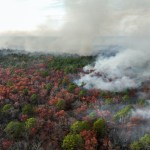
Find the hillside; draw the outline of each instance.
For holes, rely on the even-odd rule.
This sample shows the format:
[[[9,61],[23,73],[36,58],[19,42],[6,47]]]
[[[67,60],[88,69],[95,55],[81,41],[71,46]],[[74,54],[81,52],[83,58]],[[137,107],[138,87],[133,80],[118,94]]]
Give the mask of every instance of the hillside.
[[[14,51],[10,50],[1,50],[0,53],[0,150],[83,150],[123,150],[127,149],[136,150],[148,150],[150,147],[150,105],[150,80],[143,82],[141,86],[137,88],[128,89],[119,92],[109,91],[98,89],[89,89],[85,88],[86,83],[82,83],[81,85],[77,85],[75,81],[80,78],[80,75],[89,74],[82,69],[87,65],[94,63],[96,57],[90,56],[74,56],[43,54],[38,54]]]

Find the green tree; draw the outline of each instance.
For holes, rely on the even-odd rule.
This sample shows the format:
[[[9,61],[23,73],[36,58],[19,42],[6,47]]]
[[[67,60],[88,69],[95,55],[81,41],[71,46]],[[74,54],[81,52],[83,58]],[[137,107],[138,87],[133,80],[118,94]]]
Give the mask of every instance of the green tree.
[[[28,95],[29,92],[28,89],[24,89],[23,91],[24,95]]]
[[[104,119],[100,118],[101,119],[98,119],[94,122],[93,127],[93,128],[96,132],[98,136],[103,137],[106,135],[107,130],[106,125],[106,121]]]
[[[79,133],[83,130],[89,130],[90,128],[89,124],[87,123],[89,122],[83,121],[77,121],[71,125],[71,131],[74,133]]]
[[[130,113],[133,107],[130,105],[127,106],[121,110],[116,113],[113,117],[114,120],[117,120],[122,119],[128,116]]]
[[[140,146],[139,142],[136,141],[134,142],[130,145],[130,149],[133,150],[140,150]]]
[[[62,148],[65,150],[74,150],[78,148],[81,148],[83,144],[83,140],[81,136],[78,134],[69,134],[66,136],[65,137],[63,141]]]
[[[38,99],[38,95],[36,94],[32,94],[32,96],[30,97],[32,104],[36,104]]]
[[[145,106],[149,103],[144,99],[140,99],[137,101],[137,105],[138,104],[142,106]]]
[[[64,110],[66,106],[66,104],[64,100],[62,99],[61,99],[56,103],[56,107],[60,110]]]
[[[89,117],[92,119],[96,119],[96,117],[97,115],[95,111],[91,112],[88,116]]]
[[[14,138],[17,138],[21,136],[24,130],[24,124],[20,122],[16,121],[11,121],[11,123],[10,121],[4,130],[8,135]]]
[[[30,118],[26,120],[25,125],[27,129],[30,129],[34,127],[36,123],[36,118]]]
[[[71,92],[73,92],[76,87],[77,87],[74,83],[70,83],[68,87],[68,91]]]
[[[51,89],[52,87],[53,86],[49,83],[45,85],[45,89],[47,89],[48,93]]]
[[[3,106],[2,111],[4,113],[8,113],[10,110],[11,109],[15,108],[11,105],[13,104],[7,104]]]
[[[110,98],[109,98],[105,100],[105,104],[108,105],[112,104],[113,102],[114,101]]]
[[[129,99],[129,97],[127,93],[125,96],[124,94],[123,98],[122,96],[123,102],[127,102]]]
[[[85,96],[87,92],[85,91],[87,90],[82,90],[84,89],[80,90],[79,95],[81,97]]]
[[[27,104],[23,106],[25,107],[22,108],[22,113],[25,114],[29,115],[33,114],[34,110],[33,106],[31,104]]]
[[[133,141],[135,142],[131,143],[130,148],[132,150],[149,150],[150,148],[150,134],[145,134],[145,135],[138,140],[139,141]]]
[[[46,77],[50,74],[49,73],[48,71],[42,71],[41,75],[43,76],[41,77]]]

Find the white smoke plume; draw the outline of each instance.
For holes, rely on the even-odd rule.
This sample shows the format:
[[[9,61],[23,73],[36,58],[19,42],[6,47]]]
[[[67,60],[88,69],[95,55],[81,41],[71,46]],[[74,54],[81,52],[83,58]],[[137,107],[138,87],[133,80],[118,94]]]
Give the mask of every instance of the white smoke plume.
[[[114,43],[109,42],[112,44],[119,44],[122,46],[115,55],[109,57],[105,57],[100,54],[97,60],[94,65],[85,66],[84,70],[87,71],[94,70],[93,72],[85,75],[81,75],[81,79],[75,82],[78,84],[86,83],[85,88],[96,88],[104,90],[115,91],[121,91],[128,88],[135,88],[141,85],[142,81],[149,80],[150,74],[150,46],[149,41],[150,33],[148,27],[150,24],[150,16],[148,13],[149,11],[147,6],[149,6],[150,2],[146,1],[137,1],[128,2],[130,1],[123,2],[119,1],[118,5],[120,6],[117,11],[117,15],[120,16],[120,19],[116,25],[118,27],[118,31],[114,30],[118,35],[121,35],[120,40],[116,39]],[[108,49],[108,51],[106,47],[107,52],[113,49]]]
[[[82,82],[86,83],[85,87],[88,88],[95,88],[112,91],[121,91],[128,88],[135,88],[139,86],[140,86],[141,82],[145,81],[146,79],[148,80],[150,73],[150,51],[145,50],[136,50],[126,49],[128,50],[123,50],[119,52],[114,56],[108,57],[110,58],[105,58],[100,55],[96,61],[94,66],[87,66],[85,67],[85,71],[90,70],[95,70],[93,72],[85,75],[81,75],[81,79],[76,83],[82,83]],[[101,76],[97,76],[97,73],[101,74],[99,75]]]
[[[142,109],[138,109],[134,112],[133,112],[132,116],[135,117],[140,117],[144,119],[148,119],[149,121],[150,117],[150,113],[149,106],[148,108]]]

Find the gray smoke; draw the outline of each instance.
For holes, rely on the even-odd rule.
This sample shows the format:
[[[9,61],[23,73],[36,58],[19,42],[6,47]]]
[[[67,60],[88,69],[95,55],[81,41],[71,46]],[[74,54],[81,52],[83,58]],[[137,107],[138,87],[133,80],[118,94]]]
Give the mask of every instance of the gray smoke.
[[[119,52],[114,56],[108,57],[110,58],[105,58],[100,55],[96,61],[94,66],[87,66],[83,69],[86,71],[94,69],[95,70],[91,73],[85,75],[81,75],[81,79],[77,81],[75,81],[79,84],[83,82],[86,83],[85,87],[88,88],[96,88],[105,90],[116,91],[121,91],[128,88],[135,88],[141,85],[141,81],[142,82],[149,79],[150,71],[150,51],[144,50],[145,49],[137,50],[126,49]],[[96,75],[97,72],[101,74],[101,76],[100,77]]]
[[[132,114],[133,117],[139,117],[145,119],[150,120],[150,100],[146,100],[147,106],[143,108],[138,108],[133,111]]]
[[[134,112],[133,113],[133,117],[140,117],[144,119],[150,119],[150,112],[149,108],[145,109],[138,109]]]
[[[94,47],[97,43],[99,46],[103,44],[111,43],[111,40],[106,40],[106,37],[117,36],[118,24],[120,19],[123,14],[116,11],[115,4],[110,0],[75,0],[77,1],[71,0],[64,0],[66,15],[64,19],[64,26],[57,30],[53,30],[51,18],[48,18],[45,24],[39,25],[39,28],[34,31],[26,32],[27,31],[17,32],[13,31],[12,33],[9,32],[2,35],[1,34],[0,47],[10,48],[25,49],[31,51],[38,51],[36,50],[45,51],[62,53],[64,52],[81,54],[82,55],[90,55],[98,51]]]

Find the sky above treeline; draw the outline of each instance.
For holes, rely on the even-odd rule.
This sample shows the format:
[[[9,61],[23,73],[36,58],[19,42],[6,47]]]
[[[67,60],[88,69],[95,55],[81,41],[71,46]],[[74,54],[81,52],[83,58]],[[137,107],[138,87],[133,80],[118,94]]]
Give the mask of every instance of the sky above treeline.
[[[35,51],[39,50],[52,52],[52,51],[73,53],[75,52],[79,54],[93,54],[94,48],[100,45],[122,45],[122,44],[131,48],[136,46],[138,47],[144,44],[145,46],[145,38],[146,40],[146,47],[148,42],[147,40],[150,35],[149,24],[150,26],[150,0],[83,0],[0,0],[0,48],[10,48],[23,49],[31,51]],[[142,40],[142,44],[137,46],[137,43]]]
[[[26,31],[34,30],[46,22],[47,20],[51,20],[51,25],[55,27],[53,28],[59,28],[63,23],[63,18],[65,14],[65,10],[64,1],[62,0],[0,0],[0,32],[13,31],[23,31],[28,30]]]
[[[65,21],[69,21],[70,17],[68,20],[66,13],[67,14],[69,9],[77,9],[75,13],[79,13],[78,12],[78,9],[81,14],[82,16],[82,13],[86,13],[84,8],[82,8],[82,6],[87,7],[89,7],[89,4],[96,3],[99,7],[99,11],[97,11],[97,9],[96,5],[93,7],[96,7],[95,11],[96,10],[98,14],[100,13],[104,15],[104,18],[109,16],[107,16],[108,11],[116,11],[116,13],[122,13],[122,18],[125,14],[130,13],[124,19],[117,17],[112,16],[114,20],[119,19],[123,20],[122,21],[122,26],[119,28],[125,28],[124,26],[131,24],[136,20],[142,12],[143,14],[144,12],[143,19],[145,16],[145,14],[149,13],[150,4],[150,0],[131,0],[133,1],[128,0],[124,1],[120,0],[110,1],[112,0],[85,0],[69,0],[15,0],[0,0],[0,34],[1,32],[12,31],[29,31],[34,30],[48,23],[50,27],[57,30],[63,26]],[[136,24],[132,24],[127,28],[122,30],[134,30]],[[89,11],[94,11],[94,9],[87,9]],[[106,4],[108,9],[103,9],[102,7],[106,8]],[[106,17],[104,13],[104,11],[106,13]],[[88,12],[87,12],[88,15],[90,13]],[[83,11],[79,10],[83,9]]]

